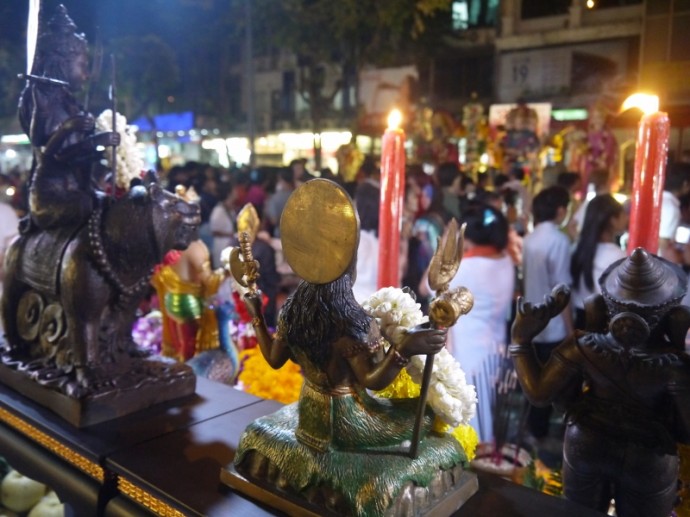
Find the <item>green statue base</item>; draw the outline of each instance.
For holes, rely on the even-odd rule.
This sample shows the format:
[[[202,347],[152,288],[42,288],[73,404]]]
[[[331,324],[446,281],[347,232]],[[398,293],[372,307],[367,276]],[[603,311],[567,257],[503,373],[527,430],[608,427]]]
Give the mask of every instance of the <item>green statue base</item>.
[[[256,420],[244,431],[234,464],[221,471],[221,481],[232,488],[290,514],[378,516],[385,515],[450,515],[478,490],[477,476],[465,470],[467,463],[465,454],[458,442],[449,435],[428,434],[420,444],[417,458],[411,459],[401,446],[351,451],[329,449],[322,452],[299,442],[295,435],[298,418],[298,403],[285,407],[273,414]]]

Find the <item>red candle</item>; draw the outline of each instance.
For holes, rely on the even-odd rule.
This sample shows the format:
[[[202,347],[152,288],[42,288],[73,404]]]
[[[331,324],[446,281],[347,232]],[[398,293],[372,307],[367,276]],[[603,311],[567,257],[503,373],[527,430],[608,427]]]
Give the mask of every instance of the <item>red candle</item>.
[[[405,152],[404,147],[405,133],[399,126],[401,115],[399,111],[393,110],[388,119],[388,128],[385,132],[382,139],[381,166],[381,178],[379,224],[379,251],[378,274],[378,288],[387,287],[399,287],[400,283],[399,271],[400,233],[402,222],[405,182]]]
[[[658,253],[661,206],[662,194],[664,185],[670,128],[670,122],[667,114],[662,112],[654,112],[643,116],[639,125],[636,147],[635,168],[629,226],[629,238],[627,250],[629,255],[636,247],[642,247],[654,254]]]

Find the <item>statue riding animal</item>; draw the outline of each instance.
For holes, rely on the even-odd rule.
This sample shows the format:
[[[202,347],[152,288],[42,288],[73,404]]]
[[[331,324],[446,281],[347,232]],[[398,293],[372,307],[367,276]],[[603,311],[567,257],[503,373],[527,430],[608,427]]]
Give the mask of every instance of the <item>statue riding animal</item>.
[[[133,185],[119,200],[104,193],[98,179],[105,147],[116,147],[122,142],[114,121],[110,130],[97,130],[94,116],[77,100],[88,79],[88,46],[62,4],[50,19],[42,23],[36,44],[36,53],[19,100],[19,120],[31,142],[35,156],[29,183],[29,212],[20,225],[20,238],[7,250],[2,315],[7,341],[0,352],[0,381],[54,411],[79,427],[114,418],[195,392],[195,378],[190,367],[146,360],[133,344],[131,333],[137,307],[146,293],[154,267],[170,249],[184,249],[197,238],[200,207],[160,188],[151,172],[141,183],[141,168],[119,167],[111,160],[111,175],[119,178],[124,168]],[[114,180],[110,189],[116,192]]]
[[[143,358],[132,341],[131,332],[138,305],[147,290],[153,269],[170,249],[184,249],[197,237],[200,214],[200,207],[162,189],[150,174],[144,185],[135,186],[120,200],[102,198],[85,224],[32,232],[20,236],[8,249],[2,313],[8,343],[1,358],[6,368],[0,369],[0,379],[21,391],[26,382],[36,384],[72,399],[103,398],[105,392],[133,390],[141,396],[141,385],[184,383],[186,393],[194,390],[194,377],[187,366],[153,362]],[[131,400],[137,410],[136,398],[132,392]],[[130,412],[119,408],[115,413]]]

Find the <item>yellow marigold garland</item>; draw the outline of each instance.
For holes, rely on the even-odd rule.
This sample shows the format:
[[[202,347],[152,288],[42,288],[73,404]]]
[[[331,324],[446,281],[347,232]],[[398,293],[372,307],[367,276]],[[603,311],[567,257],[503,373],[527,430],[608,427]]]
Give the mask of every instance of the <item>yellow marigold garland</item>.
[[[420,396],[420,386],[413,382],[407,371],[403,368],[393,381],[392,383],[382,390],[375,392],[380,396],[384,398],[415,398]]]
[[[405,369],[402,369],[390,385],[382,390],[376,392],[377,395],[384,398],[418,398],[421,390],[420,386],[413,381]],[[469,425],[461,425],[450,431],[450,433],[460,444],[465,452],[468,461],[471,461],[475,456],[476,449],[479,442],[479,438],[475,429]],[[433,431],[440,433],[447,433],[451,427],[435,417]]]
[[[272,368],[266,361],[258,347],[243,350],[241,354],[242,368],[238,378],[245,391],[259,397],[276,401],[286,404],[298,401],[303,379],[300,367],[289,359],[284,366],[277,370]]]

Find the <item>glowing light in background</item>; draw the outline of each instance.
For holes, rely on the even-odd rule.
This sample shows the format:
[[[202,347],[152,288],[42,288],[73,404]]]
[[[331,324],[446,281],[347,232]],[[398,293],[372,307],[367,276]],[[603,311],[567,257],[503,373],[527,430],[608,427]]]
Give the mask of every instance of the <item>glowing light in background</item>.
[[[626,98],[622,105],[621,112],[633,108],[638,108],[645,114],[649,114],[657,112],[659,109],[659,97],[653,94],[639,93],[635,93]]]
[[[402,116],[401,112],[397,109],[393,109],[390,113],[387,120],[389,129],[397,129],[400,125],[402,121]]]

